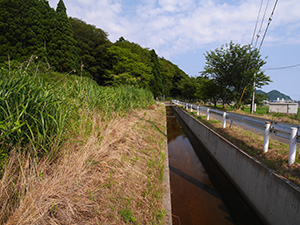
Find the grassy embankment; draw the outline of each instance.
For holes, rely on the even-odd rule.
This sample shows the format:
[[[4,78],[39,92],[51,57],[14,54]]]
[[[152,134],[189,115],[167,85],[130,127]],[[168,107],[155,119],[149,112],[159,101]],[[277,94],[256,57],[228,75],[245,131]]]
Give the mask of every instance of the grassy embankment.
[[[132,222],[140,224],[163,224],[165,212],[162,207],[165,136],[165,112],[163,107],[154,105],[151,92],[131,87],[121,87],[115,88],[101,87],[88,78],[52,73],[45,75],[31,75],[23,71],[14,71],[10,73],[3,69],[0,74],[0,158],[1,165],[0,172],[0,224],[122,224]]]
[[[270,138],[269,149],[267,153],[263,153],[263,146],[264,138],[263,134],[256,133],[251,131],[244,130],[233,124],[233,126],[229,125],[224,129],[222,127],[222,121],[218,121],[211,118],[208,122],[206,119],[206,115],[197,116],[195,111],[191,113],[189,110],[189,113],[214,130],[230,141],[237,146],[245,151],[249,154],[262,161],[271,168],[275,170],[288,179],[292,181],[298,185],[300,185],[300,151],[297,147],[296,159],[295,162],[292,166],[288,166],[289,145],[272,138]],[[287,118],[281,117],[281,121],[298,121],[295,119]],[[264,118],[276,120],[277,117],[266,115],[268,116],[263,116]]]

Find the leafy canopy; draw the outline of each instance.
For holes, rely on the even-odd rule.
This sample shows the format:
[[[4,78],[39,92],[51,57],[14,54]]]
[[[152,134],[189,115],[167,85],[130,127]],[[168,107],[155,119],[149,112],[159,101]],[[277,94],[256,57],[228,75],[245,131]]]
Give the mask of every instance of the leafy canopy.
[[[205,53],[206,63],[201,75],[205,75],[214,80],[215,85],[217,85],[219,93],[218,94],[224,102],[232,102],[230,101],[238,102],[245,87],[246,88],[245,97],[246,99],[250,98],[251,94],[253,91],[253,83],[255,80],[255,88],[260,88],[264,85],[267,85],[271,81],[269,76],[265,75],[261,68],[267,62],[261,58],[261,55],[257,49],[251,49],[249,45],[243,45],[231,43],[226,44],[212,51],[209,51]]]

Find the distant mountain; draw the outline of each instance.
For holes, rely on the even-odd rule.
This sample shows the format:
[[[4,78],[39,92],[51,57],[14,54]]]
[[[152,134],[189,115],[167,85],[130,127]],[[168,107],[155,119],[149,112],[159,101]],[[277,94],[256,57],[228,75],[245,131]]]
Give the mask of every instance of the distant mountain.
[[[256,90],[256,92],[255,90],[256,94],[262,94],[267,95],[267,93],[261,90]]]
[[[256,93],[261,94],[265,94],[268,98],[270,100],[277,100],[278,97],[281,100],[283,98],[286,100],[293,100],[289,97],[291,96],[288,96],[276,90],[273,90],[267,93],[261,90],[257,90]]]

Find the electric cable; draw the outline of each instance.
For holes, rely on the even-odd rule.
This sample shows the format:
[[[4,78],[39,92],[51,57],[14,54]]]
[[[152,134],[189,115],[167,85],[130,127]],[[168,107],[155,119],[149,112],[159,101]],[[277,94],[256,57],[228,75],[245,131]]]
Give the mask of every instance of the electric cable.
[[[245,64],[245,69],[248,70],[249,68],[249,63],[251,56],[253,45],[252,47],[254,40],[255,36],[257,27],[258,25],[259,20],[262,9],[263,3],[264,1],[262,0],[261,1],[257,17],[255,26],[254,31],[252,37],[251,43],[249,47],[250,48],[249,51],[249,55],[247,59],[246,66]],[[244,74],[241,80],[242,86],[243,86],[245,75],[246,74]],[[264,19],[263,19],[261,24],[260,29],[261,31],[262,24]],[[266,12],[266,8],[265,11],[263,18],[264,17],[265,17]],[[267,5],[269,4],[269,0],[268,0]],[[266,7],[267,9],[267,6]]]
[[[255,48],[256,48],[258,41],[260,37],[262,28],[265,18],[269,3],[270,0],[268,0],[265,8],[264,14],[262,18],[259,30],[257,34],[257,40],[256,38]]]
[[[265,38],[267,32],[271,22],[276,8],[278,1],[279,0],[276,0],[271,14],[269,18],[269,20],[263,36],[262,40],[260,44],[259,50],[259,52],[261,48]]]
[[[263,69],[264,71],[269,70],[280,70],[287,69],[291,68],[298,67],[300,66],[300,64],[297,64],[293,65],[280,67],[270,68]]]
[[[252,53],[253,44],[255,36],[256,31],[258,24],[261,12],[263,4],[263,0],[261,0],[261,2],[258,13],[254,30],[252,37],[251,44],[249,46],[249,52],[246,63],[245,67],[245,71],[249,71],[248,70],[250,66],[249,63]],[[244,95],[246,89],[248,85],[249,84],[245,84],[245,76],[246,72],[243,73],[241,81],[241,86],[244,87],[243,92],[239,101],[240,103]],[[260,28],[261,31],[262,23],[263,23],[266,12],[267,6],[266,7],[265,11]],[[267,5],[268,5],[269,4],[269,0],[268,0]],[[257,34],[257,36],[257,40],[259,37]],[[256,42],[255,46],[256,48],[257,41]]]
[[[252,47],[254,40],[260,16],[263,4],[263,0],[261,0],[261,1],[257,17],[256,22],[253,33],[251,43],[249,46],[249,55],[248,55],[245,67],[245,71],[248,70],[248,67],[251,56],[252,51]],[[245,84],[245,72],[244,72],[241,79],[241,87],[244,87],[243,92],[239,101],[239,103],[237,107],[238,110],[239,106],[239,105],[242,99],[246,89],[248,85]]]
[[[259,10],[257,17],[256,23],[253,34],[251,42],[250,46],[251,45],[252,46],[254,39],[257,27],[260,15],[263,3],[263,0],[261,0],[261,2]]]

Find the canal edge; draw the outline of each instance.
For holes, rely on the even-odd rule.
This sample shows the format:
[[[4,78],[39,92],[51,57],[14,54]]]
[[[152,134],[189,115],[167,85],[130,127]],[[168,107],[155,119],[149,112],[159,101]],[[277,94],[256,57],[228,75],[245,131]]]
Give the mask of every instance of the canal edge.
[[[299,214],[300,204],[300,188],[260,161],[242,150],[195,118],[190,116],[187,112],[178,107],[174,107],[179,116],[197,137],[202,137],[196,134],[203,131],[207,131],[201,135],[208,141],[204,142],[199,138],[204,145],[208,150],[218,148],[210,146],[222,141],[222,151],[218,153],[214,151],[209,151],[210,155],[214,158],[220,167],[240,192],[241,194],[261,219],[261,221],[267,224],[299,224],[300,218]],[[224,163],[224,160],[228,159],[229,156],[240,158],[240,164],[246,165],[247,170],[250,171],[247,176],[237,177],[237,174],[233,174],[233,171],[237,171],[241,173],[241,167],[237,170],[228,167],[235,165],[232,163]],[[232,152],[229,148],[236,149]],[[257,187],[251,189],[253,185]],[[252,172],[255,168],[257,171]],[[250,177],[254,177],[251,180]]]
[[[165,117],[165,141],[165,155],[166,159],[164,165],[164,187],[165,191],[163,197],[163,206],[166,212],[166,214],[164,224],[167,225],[172,225],[172,216],[171,197],[170,176],[169,165],[169,163],[168,146],[167,139],[167,114]],[[166,108],[167,104],[165,104],[164,110],[166,115]]]

